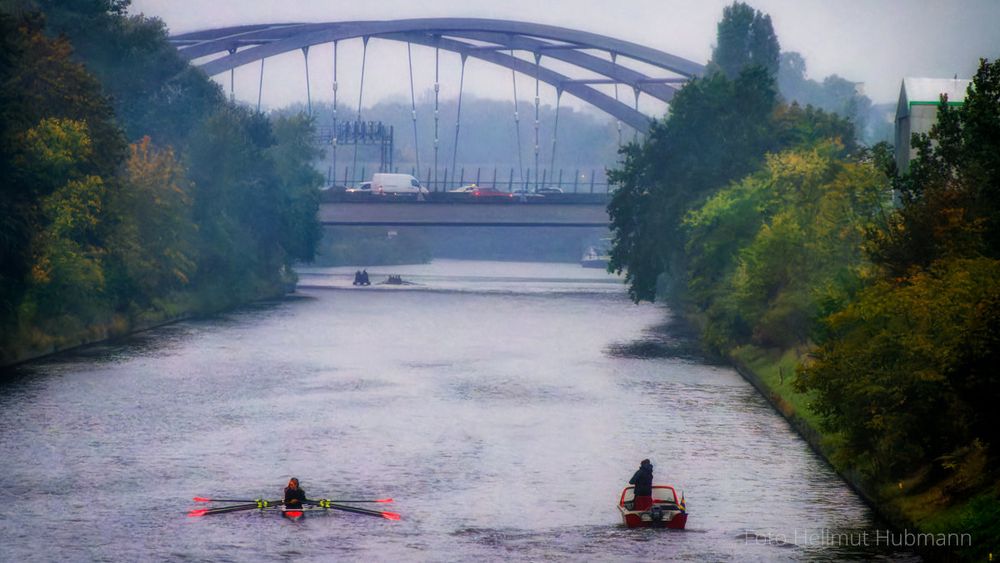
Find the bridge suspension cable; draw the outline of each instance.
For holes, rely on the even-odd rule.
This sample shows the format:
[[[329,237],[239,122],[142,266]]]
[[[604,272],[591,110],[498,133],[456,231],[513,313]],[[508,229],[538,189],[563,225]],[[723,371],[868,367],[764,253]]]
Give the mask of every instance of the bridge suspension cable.
[[[538,52],[534,53],[535,67],[535,94],[534,103],[535,107],[534,132],[534,155],[535,189],[537,192],[540,172],[539,169],[539,152],[540,144],[539,137],[540,115],[540,83],[539,76],[541,55]]]
[[[452,176],[454,179],[454,173],[457,169],[457,154],[458,150],[462,103],[463,95],[465,69],[467,56],[463,53],[461,56],[461,63],[460,82],[457,106],[455,133],[452,164]]]
[[[260,72],[258,92],[258,96],[256,109],[259,114],[261,107],[262,92],[264,72],[264,63],[267,58],[261,58]]]
[[[414,137],[415,171],[415,175],[419,176],[420,167],[419,154],[418,132],[417,115],[415,103],[415,95],[412,56],[411,43],[407,41],[407,46],[409,73],[409,79],[411,94],[411,113]]]
[[[333,133],[331,141],[332,147],[332,166],[334,179],[336,177],[337,169],[338,130],[338,75],[337,71],[338,57],[337,48],[339,42],[333,41],[333,79],[332,83],[333,99],[332,117]]]
[[[361,123],[363,94],[367,49],[367,45],[369,40],[369,36],[363,36],[363,52],[359,90],[359,96],[357,116],[357,121]],[[352,173],[351,171],[352,181],[357,181],[356,168],[358,152],[358,143],[355,143],[353,154]]]
[[[230,70],[230,103],[235,102],[234,83],[234,79],[235,67]],[[237,51],[236,47],[228,49],[228,51],[230,56],[234,55]]]
[[[433,172],[434,184],[434,190],[438,192],[438,169],[439,133],[439,95],[440,89],[439,66],[439,53],[440,49],[436,45],[435,50],[435,74],[434,93],[435,97],[434,106],[434,168]],[[436,41],[440,40],[440,36],[435,36]]]
[[[305,71],[306,79],[307,101],[307,113],[310,117],[312,115],[311,96],[311,89],[309,73],[309,64],[308,60],[309,46],[303,46],[302,50],[304,57]]]
[[[634,100],[635,98],[634,107],[638,113],[639,105],[640,90],[639,86],[634,86],[633,91],[634,89]],[[634,130],[633,139],[633,143],[638,141],[639,130]]]
[[[524,171],[522,157],[522,151],[519,114],[517,92],[516,72],[512,67],[511,71],[513,87],[513,94],[514,112],[513,114],[517,146],[518,172],[519,181],[524,181]],[[511,58],[514,58],[514,52],[511,48],[510,53]]]
[[[622,124],[621,119],[616,118],[616,125],[618,140],[618,148],[620,149],[622,145]],[[617,53],[613,51],[610,54],[614,73],[617,74]],[[618,81],[615,81],[614,86],[614,93],[615,101],[619,103],[619,85]]]
[[[551,148],[550,174],[554,175],[555,173],[556,151],[557,145],[560,104],[562,92],[562,88],[557,88],[556,97],[556,104],[553,130]]]

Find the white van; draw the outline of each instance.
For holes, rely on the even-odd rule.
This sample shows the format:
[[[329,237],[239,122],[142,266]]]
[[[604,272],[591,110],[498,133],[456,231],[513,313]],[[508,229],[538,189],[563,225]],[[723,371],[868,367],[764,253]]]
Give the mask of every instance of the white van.
[[[413,176],[409,174],[385,173],[378,173],[373,175],[371,182],[371,192],[378,195],[427,194],[428,190],[422,186],[419,181]]]

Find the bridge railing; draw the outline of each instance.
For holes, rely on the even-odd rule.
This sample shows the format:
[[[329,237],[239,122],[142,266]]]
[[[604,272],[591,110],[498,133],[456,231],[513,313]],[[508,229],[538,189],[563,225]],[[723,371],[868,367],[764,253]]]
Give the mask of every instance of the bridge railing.
[[[417,178],[425,188],[432,192],[445,192],[472,184],[483,187],[492,187],[505,192],[516,192],[523,191],[529,193],[551,191],[556,187],[564,193],[583,194],[609,194],[615,187],[608,182],[606,172],[603,168],[560,168],[553,171],[542,169],[539,174],[529,168],[520,173],[515,167],[460,167],[456,170],[441,168],[436,171],[430,168],[419,171],[413,166],[400,165],[389,168],[376,164],[359,165],[352,170],[352,166],[345,166],[342,172],[336,171],[330,165],[327,170],[327,186],[336,188],[355,187],[371,178],[374,173],[387,172],[410,174]]]

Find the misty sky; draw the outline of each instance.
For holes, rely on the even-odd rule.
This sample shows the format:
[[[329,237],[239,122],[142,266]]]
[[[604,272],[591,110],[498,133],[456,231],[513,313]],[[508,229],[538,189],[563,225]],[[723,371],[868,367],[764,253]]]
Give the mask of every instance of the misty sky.
[[[970,77],[981,57],[1000,57],[1000,0],[754,0],[749,4],[770,14],[783,51],[799,51],[807,60],[809,78],[820,79],[832,73],[863,84],[866,93],[877,102],[895,101],[903,76]],[[478,17],[520,20],[574,28],[636,42],[702,63],[710,56],[718,19],[729,1],[627,0],[370,0],[133,0],[131,12],[162,18],[173,33],[248,23],[315,22],[433,17]],[[405,44],[374,40],[369,43],[363,106],[388,99],[410,102]],[[302,53],[291,53],[266,61],[263,105],[273,108],[307,100]],[[510,72],[471,59],[466,68],[465,92],[476,96],[510,100],[513,92]],[[356,110],[358,103],[361,40],[340,43],[338,61],[339,105]],[[310,83],[313,100],[332,100],[332,47],[319,45],[310,51]],[[431,96],[433,81],[433,50],[414,46],[413,51],[417,97]],[[236,71],[236,97],[256,104],[260,64],[253,64]],[[457,97],[460,64],[458,54],[442,52],[442,98]],[[533,96],[533,79],[518,75],[518,97],[524,101]],[[643,98],[640,109],[659,114],[666,108],[661,103]],[[554,89],[542,84],[542,102],[555,103]],[[562,104],[589,111],[582,102],[564,95]],[[229,75],[215,77],[229,89]],[[566,67],[552,67],[570,74]],[[600,88],[611,95],[611,87]]]

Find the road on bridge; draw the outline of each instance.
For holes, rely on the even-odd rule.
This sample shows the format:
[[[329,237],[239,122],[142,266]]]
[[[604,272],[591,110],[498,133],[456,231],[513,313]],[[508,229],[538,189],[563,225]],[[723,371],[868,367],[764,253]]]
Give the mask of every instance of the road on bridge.
[[[608,227],[609,219],[604,205],[503,203],[497,204],[469,203],[324,203],[320,205],[319,218],[324,226],[418,226],[463,227],[475,226],[490,227],[554,227],[585,228]]]

